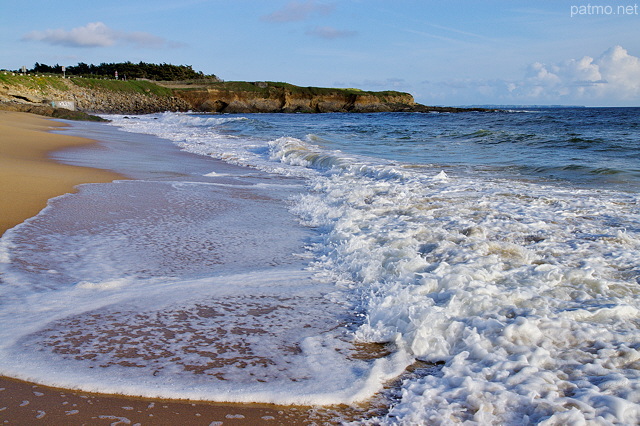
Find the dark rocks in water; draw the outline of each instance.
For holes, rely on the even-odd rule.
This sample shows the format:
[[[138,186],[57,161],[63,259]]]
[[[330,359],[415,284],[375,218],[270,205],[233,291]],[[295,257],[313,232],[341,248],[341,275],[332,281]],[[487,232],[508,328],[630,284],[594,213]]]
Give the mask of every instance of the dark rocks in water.
[[[25,103],[9,102],[0,102],[0,109],[4,110],[20,112],[25,112],[45,116],[62,119],[82,121],[89,121],[106,122],[110,121],[101,117],[93,115],[80,111],[73,111],[62,108],[56,108],[46,105]]]

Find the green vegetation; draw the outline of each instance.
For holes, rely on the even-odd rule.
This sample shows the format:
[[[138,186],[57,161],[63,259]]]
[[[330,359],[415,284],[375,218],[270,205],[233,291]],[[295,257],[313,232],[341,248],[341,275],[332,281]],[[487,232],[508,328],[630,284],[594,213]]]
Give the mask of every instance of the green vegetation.
[[[323,95],[339,94],[342,95],[370,95],[378,98],[383,102],[387,102],[388,97],[393,97],[407,95],[407,93],[395,91],[383,91],[377,92],[351,88],[334,88],[312,87],[304,87],[282,82],[254,82],[232,81],[226,82],[213,82],[202,85],[195,85],[192,89],[196,90],[204,87],[232,92],[253,92],[262,93],[266,95],[274,89],[285,89],[294,94]],[[183,88],[180,90],[189,90],[189,88]]]
[[[25,75],[0,70],[0,98],[5,108],[17,104],[36,106],[43,108],[42,104],[52,99],[74,99],[79,108],[100,112],[146,113],[168,110],[198,110],[212,112],[286,112],[375,111],[405,110],[416,107],[411,94],[394,91],[374,92],[351,88],[303,87],[283,82],[255,82],[237,81],[223,82],[213,77],[207,78],[200,73],[195,73],[197,78],[185,79],[185,74],[180,74],[176,70],[184,70],[185,66],[154,65],[141,63],[134,66],[139,70],[163,70],[182,79],[178,80],[163,81],[143,79],[98,77],[90,78],[71,75],[67,72],[66,79],[60,75],[41,75],[44,72],[58,69],[36,63],[35,71]],[[123,64],[103,64],[95,69],[108,70],[110,66]],[[154,74],[156,78],[166,78],[169,74],[164,75]],[[39,113],[53,114],[55,112],[43,111]],[[85,66],[90,70],[95,66]],[[118,72],[119,77],[125,76]]]
[[[73,78],[72,82],[78,86],[94,90],[106,90],[115,92],[134,93],[140,93],[146,95],[154,95],[162,97],[168,97],[172,96],[172,90],[168,88],[160,86],[149,81],[127,80],[128,81],[99,79],[81,78]]]
[[[135,64],[131,62],[115,63],[102,63],[99,65],[87,64],[81,62],[74,66],[70,66],[66,67],[66,75],[71,76],[80,76],[90,78],[97,78],[101,77],[114,78],[117,71],[119,79],[145,79],[161,81],[169,81],[199,79],[208,79],[214,81],[220,81],[215,75],[206,75],[201,72],[194,71],[190,65],[154,64],[142,62]],[[36,62],[33,68],[27,72],[32,73],[38,73],[63,74],[62,66],[58,64],[51,66]]]
[[[126,81],[118,80],[79,78],[70,78],[64,79],[59,76],[42,76],[24,75],[18,74],[12,75],[8,72],[0,72],[0,83],[5,86],[20,85],[30,89],[36,89],[43,93],[47,93],[48,89],[55,89],[63,91],[68,91],[71,84],[93,90],[102,90],[127,93],[138,93],[146,95],[154,95],[162,97],[168,97],[172,96],[172,89],[157,85],[150,81],[138,80],[130,80]]]
[[[65,80],[58,77],[44,76],[25,76],[17,74],[13,75],[7,72],[0,72],[0,82],[6,85],[14,85],[18,84],[31,89],[38,89],[42,91],[46,90],[48,88],[52,88],[63,91],[67,91],[68,87]]]
[[[232,92],[252,92],[266,96],[285,90],[295,95],[322,96],[338,95],[342,96],[361,95],[374,96],[384,103],[407,93],[391,91],[374,92],[351,88],[302,87],[283,82],[249,82],[237,81],[223,82],[214,75],[205,75],[201,72],[194,71],[191,66],[181,65],[122,62],[124,63],[102,63],[98,66],[79,63],[75,66],[66,67],[66,77],[73,77],[73,83],[79,86],[93,89],[132,93],[153,94],[159,96],[171,96],[173,90],[185,91],[208,88]],[[67,90],[66,81],[52,77],[33,77],[26,81],[24,76],[14,76],[0,75],[0,81],[6,81],[10,83],[18,83],[31,88],[53,87],[60,90]],[[49,74],[62,75],[62,66],[58,64],[51,66],[36,62],[32,69],[27,71],[31,74]],[[146,80],[157,81],[158,85]],[[114,79],[117,70],[118,79]]]

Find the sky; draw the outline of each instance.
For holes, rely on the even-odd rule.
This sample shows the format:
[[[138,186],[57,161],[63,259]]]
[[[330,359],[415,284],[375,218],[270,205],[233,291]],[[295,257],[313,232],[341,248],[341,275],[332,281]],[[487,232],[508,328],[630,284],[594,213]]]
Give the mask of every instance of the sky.
[[[302,86],[345,87],[367,90],[397,90],[411,93],[419,103],[430,105],[547,105],[640,106],[640,0],[536,0],[333,0],[138,0],[89,2],[85,0],[32,0],[27,2],[0,0],[0,69],[32,68],[35,62],[70,66],[79,63],[143,62],[191,65],[194,70],[214,74],[226,81],[282,81]]]

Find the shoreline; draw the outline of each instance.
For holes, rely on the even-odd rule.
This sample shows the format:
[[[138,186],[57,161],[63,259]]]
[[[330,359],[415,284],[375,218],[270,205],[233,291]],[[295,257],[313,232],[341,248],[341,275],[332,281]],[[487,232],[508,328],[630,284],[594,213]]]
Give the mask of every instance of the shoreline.
[[[255,403],[224,403],[139,397],[122,395],[100,394],[68,389],[50,387],[3,376],[0,376],[0,419],[7,424],[79,425],[83,424],[100,425],[121,424],[164,425],[184,424],[205,426],[213,424],[226,425],[265,424],[265,425],[308,424],[318,420],[322,424],[334,424],[341,420],[331,415],[331,409],[319,409],[327,412],[317,413],[312,407],[283,406]]]
[[[28,113],[0,111],[0,131],[3,135],[0,144],[0,191],[3,195],[0,199],[0,236],[9,229],[36,215],[46,206],[49,199],[68,193],[76,192],[75,186],[85,183],[102,183],[127,178],[112,171],[60,164],[48,158],[49,152],[96,143],[90,139],[53,133],[50,131],[65,127],[66,124]]]
[[[115,420],[130,424],[197,424],[208,425],[214,422],[221,424],[298,424],[315,422],[334,423],[345,414],[345,407],[311,407],[281,406],[270,404],[217,403],[213,402],[157,399],[122,395],[98,394],[76,390],[50,387],[0,375],[0,419],[9,424],[38,424],[111,424]],[[47,118],[20,112],[0,111],[0,131],[3,135],[0,145],[0,186],[3,196],[0,200],[0,234],[36,215],[46,206],[49,199],[76,191],[75,186],[85,183],[100,183],[129,178],[107,170],[61,164],[50,158],[49,154],[55,151],[95,143],[92,139],[50,132],[68,125]],[[354,406],[354,412],[361,411]]]

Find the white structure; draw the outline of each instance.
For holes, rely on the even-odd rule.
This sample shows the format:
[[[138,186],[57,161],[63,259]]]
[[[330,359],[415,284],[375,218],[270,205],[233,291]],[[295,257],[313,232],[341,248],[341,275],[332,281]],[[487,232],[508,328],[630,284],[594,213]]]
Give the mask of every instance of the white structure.
[[[61,108],[70,110],[74,111],[76,110],[75,101],[51,101],[51,106],[55,108]]]

